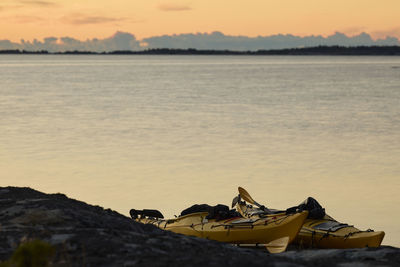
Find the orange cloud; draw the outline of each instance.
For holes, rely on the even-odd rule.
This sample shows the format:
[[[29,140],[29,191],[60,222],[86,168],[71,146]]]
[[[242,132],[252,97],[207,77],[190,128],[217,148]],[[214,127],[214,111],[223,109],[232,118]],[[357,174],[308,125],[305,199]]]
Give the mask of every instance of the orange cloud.
[[[391,36],[395,37],[400,38],[400,27],[396,27],[398,28],[394,28],[386,30],[379,31],[375,31],[371,33],[372,36],[377,39],[377,38],[382,39],[386,38],[387,36]]]
[[[177,4],[170,3],[167,3],[163,4],[159,4],[157,8],[163,11],[185,11],[193,9],[191,7],[187,5]]]
[[[31,7],[48,8],[52,8],[61,6],[57,3],[49,1],[31,0],[16,0],[18,1],[14,1],[13,4],[7,3],[9,4],[6,3],[0,6],[0,12],[2,11],[18,9],[22,9],[25,7]]]
[[[89,15],[79,14],[75,13],[77,14],[72,14],[61,18],[61,21],[68,24],[80,25],[93,24],[102,24],[120,22],[126,20],[123,18],[117,18],[102,16],[93,16]]]
[[[41,22],[45,20],[46,19],[40,18],[42,17],[32,16],[26,16],[20,15],[12,18],[15,22],[20,23],[24,23]]]
[[[18,3],[26,5],[30,5],[46,7],[55,6],[59,5],[58,4],[54,2],[49,1],[33,0],[22,0],[18,1]]]
[[[367,29],[366,27],[359,26],[355,26],[353,27],[347,27],[339,30],[339,32],[341,32],[349,36],[352,36],[357,35],[368,30]]]
[[[0,13],[1,11],[5,11],[9,10],[22,8],[23,6],[19,4],[13,5],[6,5],[8,4],[0,6]]]
[[[16,15],[12,16],[8,16],[0,17],[1,20],[5,20],[15,24],[22,24],[20,25],[27,24],[33,24],[31,23],[37,24],[41,24],[48,23],[50,19],[48,18],[41,17],[32,15]]]

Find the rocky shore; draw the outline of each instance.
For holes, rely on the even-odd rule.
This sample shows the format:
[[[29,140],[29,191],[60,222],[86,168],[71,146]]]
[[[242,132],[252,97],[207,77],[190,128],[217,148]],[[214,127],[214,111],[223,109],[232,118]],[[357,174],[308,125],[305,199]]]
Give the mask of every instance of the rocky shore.
[[[304,250],[300,251],[292,250],[279,254],[269,254],[265,249],[247,249],[235,247],[231,245],[197,238],[180,235],[158,229],[152,226],[136,223],[129,218],[109,209],[91,205],[69,198],[62,194],[45,194],[29,188],[5,187],[0,187],[0,262],[0,266],[11,266],[11,260],[16,259],[15,252],[19,246],[39,239],[53,249],[48,259],[49,266],[226,266],[240,266],[244,265],[253,266],[400,266],[400,249],[386,246],[375,249],[370,248],[342,250]]]

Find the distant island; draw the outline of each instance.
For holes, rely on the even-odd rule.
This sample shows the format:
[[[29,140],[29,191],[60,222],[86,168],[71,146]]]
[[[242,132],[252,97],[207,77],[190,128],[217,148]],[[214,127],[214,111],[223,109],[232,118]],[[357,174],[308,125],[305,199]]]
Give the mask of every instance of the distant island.
[[[188,49],[182,49],[160,48],[135,51],[129,50],[119,50],[107,52],[79,51],[79,50],[60,52],[50,52],[46,50],[35,51],[19,50],[18,49],[12,50],[0,50],[0,54],[42,54],[65,55],[147,55],[297,55],[304,56],[309,55],[313,56],[317,55],[338,56],[400,56],[400,46],[354,46],[350,47],[340,46],[318,46],[314,47],[296,48],[247,51],[223,50],[202,50],[190,48]]]
[[[71,37],[66,36],[60,37],[52,36],[46,37],[41,40],[37,39],[29,40],[22,39],[18,42],[5,39],[0,41],[0,50],[14,50],[59,52],[72,51],[88,51],[98,53],[116,51],[143,51],[157,49],[187,50],[189,49],[219,51],[240,51],[246,53],[245,51],[272,50],[276,50],[300,48],[312,48],[320,46],[335,47],[333,46],[350,47],[381,47],[400,46],[400,39],[394,36],[389,36],[378,38],[373,38],[370,34],[363,32],[357,35],[349,36],[343,33],[337,32],[331,35],[325,36],[320,35],[298,36],[290,34],[278,34],[267,36],[257,36],[253,37],[245,36],[237,36],[227,35],[221,32],[216,31],[209,33],[192,33],[155,36],[139,39],[132,33],[117,31],[111,36],[103,38],[96,38],[81,40]]]

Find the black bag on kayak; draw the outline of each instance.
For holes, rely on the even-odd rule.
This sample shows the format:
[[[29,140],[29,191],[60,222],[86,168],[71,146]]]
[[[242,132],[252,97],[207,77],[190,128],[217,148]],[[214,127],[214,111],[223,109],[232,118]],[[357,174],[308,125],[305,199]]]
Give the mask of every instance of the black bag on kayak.
[[[182,216],[198,212],[209,212],[209,211],[211,208],[211,206],[207,204],[196,204],[186,209],[181,212],[180,216]]]
[[[205,218],[209,219],[213,219],[220,220],[224,219],[229,218],[229,207],[225,205],[219,204],[218,205],[211,207],[210,211],[209,209],[209,215]]]
[[[180,216],[182,216],[198,212],[208,212],[207,219],[213,219],[220,220],[235,217],[239,217],[240,215],[234,210],[230,210],[228,206],[220,204],[219,204],[215,206],[211,206],[207,204],[196,204],[186,209],[181,212]]]
[[[318,201],[311,197],[308,197],[306,200],[299,205],[288,209],[287,208],[286,213],[290,213],[299,212],[306,210],[309,212],[308,217],[306,218],[313,219],[322,219],[325,215],[325,210],[318,202]]]

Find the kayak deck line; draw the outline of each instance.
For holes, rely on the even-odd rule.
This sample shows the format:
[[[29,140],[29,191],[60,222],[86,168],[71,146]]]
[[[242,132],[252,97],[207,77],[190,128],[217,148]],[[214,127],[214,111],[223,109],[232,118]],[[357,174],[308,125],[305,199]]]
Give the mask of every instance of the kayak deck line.
[[[299,247],[304,248],[350,248],[379,247],[385,235],[384,231],[374,231],[370,229],[363,231],[351,225],[345,223],[341,223],[325,213],[325,209],[314,199],[310,197],[299,205],[286,210],[286,212],[298,212],[306,209],[310,212],[301,229],[295,239],[293,243]],[[274,214],[280,210],[268,209],[262,209],[263,206],[256,202],[245,189],[238,187],[239,195],[234,198],[232,204],[243,217],[250,218],[260,218]],[[246,200],[250,203],[256,205],[257,207],[252,206],[241,200],[242,198]]]
[[[171,219],[154,218],[146,216],[134,216],[140,212],[133,209],[132,218],[137,222],[147,224],[151,224],[161,229],[170,231],[181,234],[214,240],[234,244],[268,244],[264,246],[270,251],[281,252],[288,244],[294,240],[307,216],[308,211],[290,214],[275,214],[272,216],[265,216],[261,218],[245,218],[237,216],[231,218],[219,219],[211,218],[207,212],[196,212]]]

